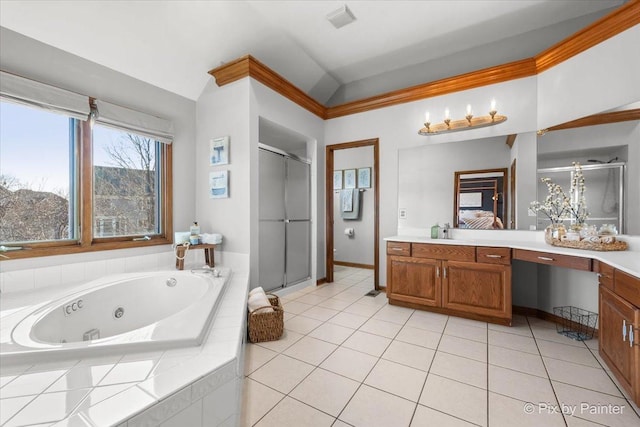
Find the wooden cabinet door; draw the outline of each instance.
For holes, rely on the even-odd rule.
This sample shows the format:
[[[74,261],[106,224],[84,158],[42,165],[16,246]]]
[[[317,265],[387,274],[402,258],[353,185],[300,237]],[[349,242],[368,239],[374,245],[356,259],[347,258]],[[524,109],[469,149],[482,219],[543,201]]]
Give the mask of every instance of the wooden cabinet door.
[[[640,333],[636,328],[634,332],[636,345],[630,346],[629,337],[629,325],[633,323],[637,329],[640,309],[613,293],[604,286],[600,286],[599,298],[599,350],[600,354],[610,367],[623,387],[638,401],[638,394],[640,367],[639,349]],[[623,337],[623,328],[626,324],[625,334]]]
[[[441,269],[441,262],[436,260],[397,256],[388,256],[387,275],[387,287],[388,297],[392,299],[424,305],[440,307],[441,295],[441,283],[440,279]]]
[[[506,265],[445,261],[443,265],[443,293],[442,307],[454,310],[488,316],[511,319],[512,315],[511,290],[511,267]]]

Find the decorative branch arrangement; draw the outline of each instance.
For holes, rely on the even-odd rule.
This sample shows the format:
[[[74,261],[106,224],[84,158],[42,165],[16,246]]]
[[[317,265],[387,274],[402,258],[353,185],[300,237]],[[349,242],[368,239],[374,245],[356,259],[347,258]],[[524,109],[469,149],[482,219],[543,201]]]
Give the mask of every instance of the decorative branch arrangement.
[[[573,164],[574,170],[571,176],[571,183],[569,196],[559,184],[555,183],[549,178],[540,178],[547,186],[548,194],[543,202],[535,201],[530,204],[530,208],[535,212],[544,214],[550,221],[552,226],[557,226],[567,220],[571,221],[572,226],[582,227],[589,216],[585,195],[586,191],[585,181],[580,163],[574,162]]]

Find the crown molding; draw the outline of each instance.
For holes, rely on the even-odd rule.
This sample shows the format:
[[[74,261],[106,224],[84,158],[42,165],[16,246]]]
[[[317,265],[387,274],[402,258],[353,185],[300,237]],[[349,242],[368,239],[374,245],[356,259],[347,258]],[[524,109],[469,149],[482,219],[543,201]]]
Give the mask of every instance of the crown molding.
[[[251,77],[258,81],[319,117],[325,120],[326,107],[316,101],[283,77],[250,55],[246,55],[238,59],[211,70],[208,73],[214,77],[218,86],[223,86],[230,83],[245,77]]]
[[[537,74],[540,73],[563,62],[580,53],[640,23],[640,1],[636,0],[632,0],[595,22],[577,32],[553,46],[535,56]]]
[[[640,120],[640,109],[630,109],[632,110],[617,111],[592,115],[557,125],[549,128],[544,131],[545,132],[575,128],[581,127],[598,125],[614,123],[626,121]]]
[[[208,71],[216,79],[217,86],[222,86],[245,77],[251,77],[319,117],[325,120],[391,106],[483,86],[536,75],[640,23],[640,0],[631,0],[608,15],[595,22],[534,57],[508,63],[398,90],[367,98],[329,107],[322,105],[284,78],[250,55],[247,55]]]
[[[418,100],[460,91],[535,75],[536,66],[533,58],[521,60],[484,69],[431,82],[387,93],[380,95],[327,108],[327,119],[329,119]]]

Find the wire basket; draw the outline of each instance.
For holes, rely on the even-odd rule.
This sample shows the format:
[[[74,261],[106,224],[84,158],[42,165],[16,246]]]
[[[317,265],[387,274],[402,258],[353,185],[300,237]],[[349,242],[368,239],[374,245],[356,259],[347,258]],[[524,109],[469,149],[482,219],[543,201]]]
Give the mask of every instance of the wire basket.
[[[248,330],[250,342],[254,343],[277,340],[282,336],[284,329],[284,313],[278,297],[272,294],[266,294],[273,310],[262,310],[266,307],[261,307],[248,314]]]
[[[582,341],[592,339],[595,331],[598,317],[598,313],[593,312],[575,307],[571,306],[561,306],[559,307],[554,307],[554,314],[559,318],[556,324],[557,332],[575,340]]]

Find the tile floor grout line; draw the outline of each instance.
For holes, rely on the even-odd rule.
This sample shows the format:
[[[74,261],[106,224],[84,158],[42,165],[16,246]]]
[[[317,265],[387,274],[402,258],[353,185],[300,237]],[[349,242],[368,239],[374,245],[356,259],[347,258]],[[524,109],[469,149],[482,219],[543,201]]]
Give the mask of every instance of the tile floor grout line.
[[[490,403],[489,399],[490,395],[489,386],[489,366],[490,368],[489,359],[489,329],[487,326],[486,337],[486,382],[486,426],[488,427],[490,424]]]
[[[550,385],[556,401],[555,403],[560,406],[560,400],[558,396],[546,364],[544,358],[541,353],[538,345],[537,340],[534,333],[534,342],[538,351],[539,355],[541,359],[546,373],[547,373],[548,381]],[[564,413],[561,412],[562,417],[564,424],[568,427],[568,423]],[[528,316],[527,317],[527,321],[531,330],[533,335],[533,330],[529,321]]]
[[[426,383],[430,375],[432,375],[431,370],[436,357],[438,351],[437,349],[439,346],[441,341],[444,334],[444,330],[445,330],[448,324],[450,316],[447,316],[443,329],[443,331],[440,335],[440,338],[438,339],[438,343],[435,350],[427,371],[427,375],[426,376],[419,394],[417,404],[412,415],[410,423],[413,422],[413,418],[414,418],[417,411],[417,405],[419,405],[423,393],[426,386]],[[438,374],[432,374],[437,375]]]
[[[400,332],[401,328],[390,342],[385,349],[377,359],[378,359],[371,368],[362,380],[360,384],[356,390],[348,400],[336,418],[336,419],[340,419],[340,417],[344,411],[360,389],[361,389],[363,385],[367,385],[367,386],[395,396],[396,395],[387,391],[381,390],[364,383],[375,367],[379,362],[384,354],[395,338]],[[404,327],[413,313],[412,312],[408,319],[403,323],[403,327]],[[387,303],[380,308],[390,305]],[[413,417],[413,414],[412,417],[409,424],[410,424]],[[419,400],[420,395],[417,399]],[[415,413],[415,407],[414,410]],[[383,293],[379,294],[380,295]],[[386,292],[385,295],[386,297]],[[356,351],[358,350],[353,350]],[[426,381],[426,376],[425,379]],[[404,399],[407,400],[409,399]]]

